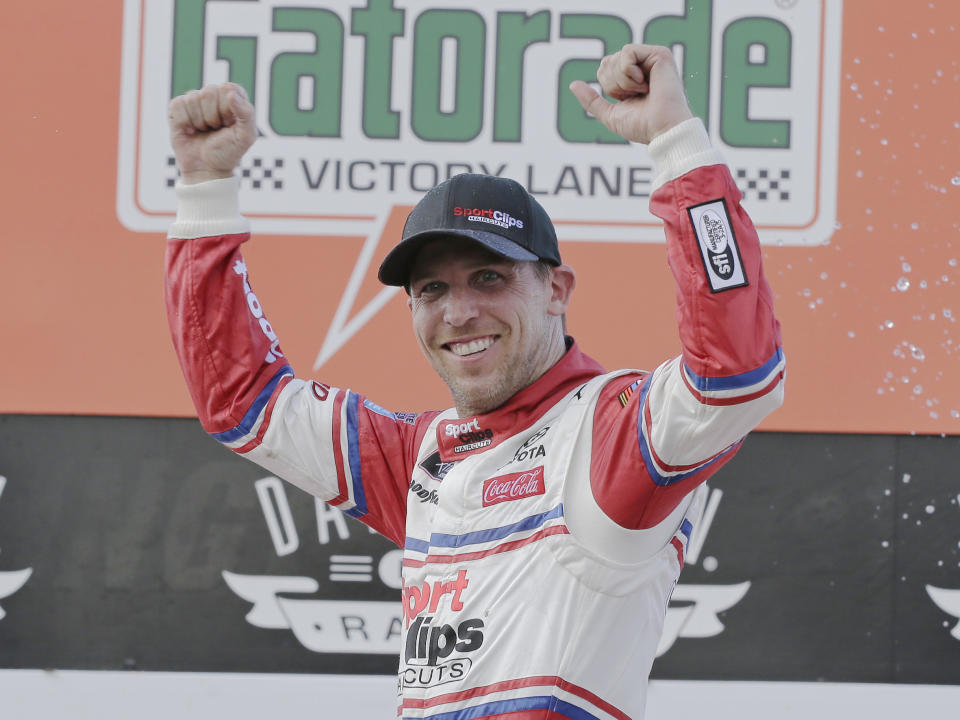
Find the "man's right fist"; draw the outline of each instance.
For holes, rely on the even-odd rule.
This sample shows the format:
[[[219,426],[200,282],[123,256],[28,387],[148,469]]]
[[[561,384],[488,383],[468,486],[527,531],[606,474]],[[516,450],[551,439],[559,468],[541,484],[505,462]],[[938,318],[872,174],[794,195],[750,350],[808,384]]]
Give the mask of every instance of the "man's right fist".
[[[173,99],[169,106],[169,124],[171,141],[183,183],[192,184],[210,180],[231,177],[240,160],[256,139],[256,130],[253,118],[254,110],[243,88],[236,83],[228,82],[218,86],[211,85],[199,90],[193,90]]]

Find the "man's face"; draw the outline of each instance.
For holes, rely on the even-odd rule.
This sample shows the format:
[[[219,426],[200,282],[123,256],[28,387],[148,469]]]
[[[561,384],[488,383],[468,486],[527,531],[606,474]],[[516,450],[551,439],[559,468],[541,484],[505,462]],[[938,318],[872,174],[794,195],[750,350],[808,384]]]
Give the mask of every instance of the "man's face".
[[[465,416],[487,412],[500,406],[521,389],[532,383],[558,361],[565,349],[561,317],[570,293],[558,288],[552,277],[541,278],[532,262],[514,262],[490,252],[478,244],[461,238],[443,238],[426,244],[419,252],[411,269],[409,305],[411,309],[415,335],[428,360],[450,389],[459,414]]]

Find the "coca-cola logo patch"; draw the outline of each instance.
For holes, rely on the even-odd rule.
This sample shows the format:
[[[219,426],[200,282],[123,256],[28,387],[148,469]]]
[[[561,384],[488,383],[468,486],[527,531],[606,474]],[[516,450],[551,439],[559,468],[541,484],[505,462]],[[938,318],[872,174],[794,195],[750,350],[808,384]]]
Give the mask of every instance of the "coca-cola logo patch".
[[[500,476],[486,480],[483,484],[483,492],[482,505],[485,507],[508,501],[518,500],[536,495],[543,495],[545,491],[543,465],[527,471]]]

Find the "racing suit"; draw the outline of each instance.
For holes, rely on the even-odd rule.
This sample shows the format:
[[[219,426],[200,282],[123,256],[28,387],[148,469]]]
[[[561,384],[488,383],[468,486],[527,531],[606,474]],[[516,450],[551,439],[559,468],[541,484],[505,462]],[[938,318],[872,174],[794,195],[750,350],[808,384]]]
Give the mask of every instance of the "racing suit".
[[[547,373],[490,414],[461,418],[454,412],[391,413],[354,392],[295,377],[249,281],[239,247],[249,236],[232,179],[179,187],[179,214],[168,236],[166,295],[173,339],[202,424],[219,442],[376,529],[403,549],[402,630],[398,684],[401,716],[449,720],[508,717],[517,720],[643,717],[647,683],[669,600],[702,508],[705,480],[733,456],[747,432],[782,401],[783,354],[756,233],[740,202],[740,192],[698,120],[690,120],[653,141],[650,148],[657,172],[650,208],[665,224],[668,261],[677,282],[677,310],[683,354],[650,371],[626,370],[607,373],[568,337],[566,355]]]

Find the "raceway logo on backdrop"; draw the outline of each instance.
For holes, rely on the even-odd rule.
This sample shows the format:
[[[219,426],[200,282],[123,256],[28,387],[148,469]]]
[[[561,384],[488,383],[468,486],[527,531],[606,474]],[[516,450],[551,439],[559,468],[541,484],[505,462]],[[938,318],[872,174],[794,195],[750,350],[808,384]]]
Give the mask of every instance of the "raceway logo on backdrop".
[[[312,652],[327,653],[403,655],[406,666],[401,672],[400,684],[423,687],[445,683],[463,677],[470,669],[470,658],[461,656],[479,648],[488,630],[480,619],[463,618],[454,625],[433,625],[431,613],[442,605],[458,613],[471,590],[468,571],[461,568],[453,579],[405,586],[401,577],[402,549],[389,549],[377,559],[370,553],[330,554],[328,571],[323,583],[311,576],[293,575],[240,574],[223,569],[224,583],[239,597],[252,605],[244,618],[256,628],[291,632],[302,646]],[[750,581],[727,585],[678,583],[668,606],[657,655],[664,655],[679,638],[709,638],[725,630],[718,616],[738,603],[748,593]],[[297,529],[286,493],[287,485],[271,475],[253,483],[274,551],[278,557],[293,556],[300,547],[301,529]],[[350,540],[352,532],[375,534],[324,503],[315,499],[317,528],[311,528],[321,545]],[[685,555],[686,566],[696,566],[723,494],[715,487],[710,493]],[[383,586],[392,594],[400,590],[400,602],[367,600],[371,586]],[[343,598],[344,588],[357,588],[356,598]],[[706,568],[716,564],[716,559],[708,556],[702,562]],[[354,545],[368,548],[370,544],[355,538]],[[324,597],[324,591],[337,598]]]
[[[10,571],[4,571],[0,570],[0,600],[11,596],[23,587],[32,574],[32,568]],[[2,499],[3,492],[8,479],[0,474],[0,499]],[[0,621],[6,616],[6,611],[0,605]]]
[[[353,308],[392,207],[412,205],[430,188],[457,173],[478,172],[511,177],[525,185],[558,224],[561,240],[663,242],[661,223],[645,209],[654,174],[646,148],[629,145],[586,115],[567,87],[575,79],[593,81],[600,59],[629,42],[642,41],[681,48],[688,101],[728,160],[757,227],[776,226],[776,232],[761,233],[767,243],[820,245],[832,234],[835,222],[841,5],[833,2],[662,0],[628,4],[601,0],[587,10],[576,0],[558,0],[532,13],[503,0],[479,5],[471,0],[413,3],[408,0],[338,0],[292,6],[284,0],[125,0],[117,210],[123,225],[137,232],[165,231],[174,217],[176,172],[165,123],[170,97],[204,85],[231,80],[243,86],[255,104],[259,138],[239,169],[241,205],[257,233],[368,237],[315,362],[319,368],[397,292],[388,287],[362,308]],[[471,218],[512,226],[519,219],[473,214]],[[801,63],[800,51],[816,60]]]
[[[247,622],[257,628],[290,632],[305,649],[318,653],[374,654],[397,655],[404,632],[402,606],[395,600],[370,600],[371,595],[394,598],[402,586],[401,575],[402,550],[390,547],[371,530],[317,499],[313,499],[315,528],[297,527],[287,494],[288,487],[279,478],[271,476],[256,480],[254,487],[270,539],[272,552],[278,557],[290,557],[292,568],[302,569],[295,556],[301,545],[301,538],[314,537],[325,548],[333,544],[347,550],[333,551],[327,556],[320,579],[302,575],[241,574],[224,569],[221,576],[232,592],[252,606],[245,616]],[[451,591],[451,597],[458,597],[466,583],[465,579]],[[355,590],[353,597],[343,598],[347,588]]]

